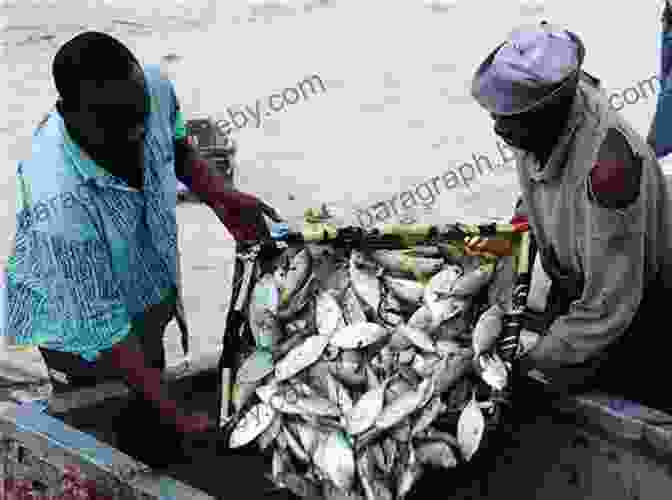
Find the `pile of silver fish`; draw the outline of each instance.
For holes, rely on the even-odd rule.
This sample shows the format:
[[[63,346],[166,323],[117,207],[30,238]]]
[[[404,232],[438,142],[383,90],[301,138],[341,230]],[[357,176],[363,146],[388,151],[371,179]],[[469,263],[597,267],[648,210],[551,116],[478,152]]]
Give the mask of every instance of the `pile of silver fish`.
[[[379,500],[406,498],[427,468],[452,469],[470,460],[482,444],[492,403],[478,388],[503,390],[508,384],[508,366],[496,355],[494,346],[503,326],[504,306],[476,300],[492,281],[497,266],[473,257],[457,257],[438,246],[399,251],[384,250],[339,252],[305,246],[283,255],[274,271],[259,277],[251,293],[247,322],[257,348],[243,359],[238,370],[232,398],[235,410],[229,444],[233,449],[256,442],[260,449],[273,455],[271,478],[278,487],[290,489],[297,496],[311,498]]]

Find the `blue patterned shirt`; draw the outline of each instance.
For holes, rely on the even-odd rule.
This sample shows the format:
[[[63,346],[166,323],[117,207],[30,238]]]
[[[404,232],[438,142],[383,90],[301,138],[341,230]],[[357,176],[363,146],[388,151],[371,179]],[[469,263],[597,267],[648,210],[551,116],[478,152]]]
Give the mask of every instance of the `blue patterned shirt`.
[[[13,251],[8,261],[0,308],[3,332],[9,345],[40,345],[51,349],[79,354],[89,361],[95,360],[100,351],[111,348],[129,333],[132,320],[152,305],[159,304],[176,286],[176,186],[174,139],[184,134],[173,84],[162,76],[158,66],[147,66],[144,71],[152,106],[148,117],[144,153],[144,190],[137,190],[100,167],[70,139],[61,116],[53,110],[34,133],[31,159],[19,163],[17,171],[17,225]]]

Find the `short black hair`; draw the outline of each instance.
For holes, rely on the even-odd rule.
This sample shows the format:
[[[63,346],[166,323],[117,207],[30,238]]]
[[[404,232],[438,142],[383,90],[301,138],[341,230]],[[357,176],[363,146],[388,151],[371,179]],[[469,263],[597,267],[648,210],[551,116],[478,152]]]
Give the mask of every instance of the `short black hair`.
[[[135,65],[139,66],[139,62],[128,48],[118,40],[105,33],[89,31],[80,34],[68,41],[60,47],[54,58],[52,66],[52,74],[56,88],[62,100],[66,102],[76,102],[79,97],[81,80],[93,80],[97,81],[122,80],[128,78]]]

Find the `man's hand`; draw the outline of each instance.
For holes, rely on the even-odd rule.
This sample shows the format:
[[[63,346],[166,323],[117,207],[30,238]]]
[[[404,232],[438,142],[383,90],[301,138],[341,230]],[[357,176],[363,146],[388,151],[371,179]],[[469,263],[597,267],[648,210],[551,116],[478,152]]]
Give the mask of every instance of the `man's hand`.
[[[231,186],[230,180],[210,167],[207,161],[201,158],[197,150],[186,140],[180,140],[175,143],[176,151],[175,169],[177,178],[209,205],[223,224],[225,225],[236,241],[249,241],[271,236],[264,217],[268,217],[276,223],[283,220],[274,209],[254,196],[237,191]]]
[[[212,204],[212,208],[216,215],[229,231],[236,241],[250,241],[270,237],[270,232],[265,217],[269,218],[275,222],[281,222],[282,218],[273,208],[254,196],[249,194],[234,191],[231,195],[235,197],[235,202],[231,203],[218,203]]]
[[[503,257],[512,255],[512,244],[510,240],[502,239],[492,239],[477,237],[469,237],[465,239],[465,254],[468,256]]]

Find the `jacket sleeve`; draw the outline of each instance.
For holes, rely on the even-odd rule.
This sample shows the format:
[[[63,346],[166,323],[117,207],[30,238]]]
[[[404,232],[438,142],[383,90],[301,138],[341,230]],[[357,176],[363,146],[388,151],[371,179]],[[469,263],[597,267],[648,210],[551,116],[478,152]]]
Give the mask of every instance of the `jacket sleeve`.
[[[569,364],[581,363],[601,352],[627,330],[640,304],[644,289],[645,234],[644,229],[645,208],[640,194],[641,174],[641,163],[632,153],[625,139],[616,131],[608,134],[600,150],[597,162],[587,180],[584,213],[586,230],[577,236],[582,250],[584,285],[581,297],[571,304],[568,314],[555,319],[546,335],[528,355],[535,367],[553,369]]]

